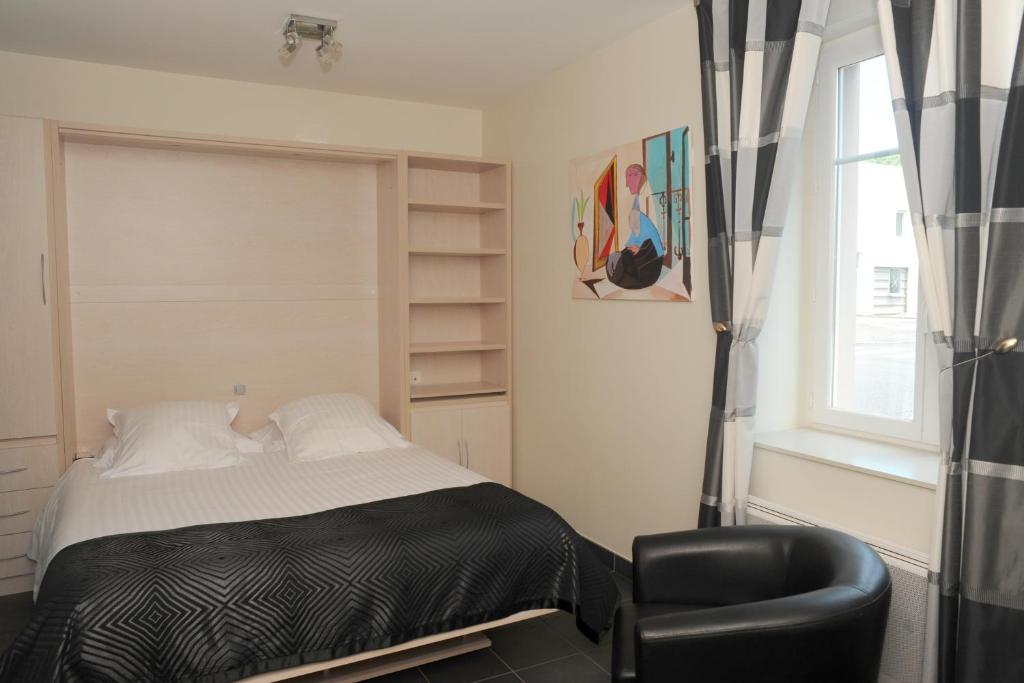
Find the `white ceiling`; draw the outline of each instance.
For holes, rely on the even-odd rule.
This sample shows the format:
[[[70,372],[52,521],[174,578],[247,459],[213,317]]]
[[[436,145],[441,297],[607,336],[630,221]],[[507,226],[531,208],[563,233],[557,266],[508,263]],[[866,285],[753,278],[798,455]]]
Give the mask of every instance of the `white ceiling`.
[[[690,4],[692,0],[0,0],[0,50],[19,52],[157,70],[440,103],[479,106],[534,81],[642,25]],[[283,23],[290,12],[339,20],[338,36],[345,46],[341,60],[327,73],[321,69],[308,39],[287,66],[277,56]]]

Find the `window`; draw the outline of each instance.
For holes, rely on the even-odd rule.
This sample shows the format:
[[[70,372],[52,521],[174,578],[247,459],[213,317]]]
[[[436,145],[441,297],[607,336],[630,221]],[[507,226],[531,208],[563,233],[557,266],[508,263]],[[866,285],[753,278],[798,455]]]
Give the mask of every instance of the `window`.
[[[886,67],[876,26],[833,41],[823,47],[815,103],[816,110],[814,191],[823,228],[817,244],[814,320],[815,364],[811,403],[813,423],[918,442],[935,442],[933,410],[935,383],[931,345],[925,343],[924,309],[918,293],[919,269],[899,156]]]

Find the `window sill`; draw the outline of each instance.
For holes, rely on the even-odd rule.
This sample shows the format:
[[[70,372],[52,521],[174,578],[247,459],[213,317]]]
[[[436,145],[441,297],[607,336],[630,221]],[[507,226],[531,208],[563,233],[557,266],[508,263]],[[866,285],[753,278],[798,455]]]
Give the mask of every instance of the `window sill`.
[[[936,488],[938,472],[938,456],[936,452],[859,437],[806,428],[793,429],[757,434],[755,438],[755,448],[766,450],[900,482],[932,490]]]

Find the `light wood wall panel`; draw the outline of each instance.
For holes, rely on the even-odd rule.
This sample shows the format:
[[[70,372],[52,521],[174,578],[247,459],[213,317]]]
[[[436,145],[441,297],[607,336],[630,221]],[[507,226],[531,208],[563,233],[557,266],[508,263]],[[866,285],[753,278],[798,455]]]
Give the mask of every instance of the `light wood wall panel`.
[[[162,400],[237,400],[242,409],[233,426],[244,433],[266,424],[266,415],[282,403],[311,394],[343,390],[361,393],[376,403],[378,382],[377,301],[250,302],[75,304],[73,308],[77,433],[79,449],[94,450],[111,434],[105,413],[107,407],[126,407]],[[247,394],[239,397],[233,395],[234,384],[246,384]]]
[[[375,165],[84,144],[65,143],[66,159],[71,285],[203,285],[226,284],[333,285],[376,284],[377,181]]]
[[[266,424],[266,415],[282,403],[317,392],[353,391],[378,401],[378,166],[374,164],[65,142],[70,305],[77,452],[95,452],[111,432],[104,411],[162,400],[236,400],[242,407],[233,427],[245,433]],[[245,396],[233,395],[235,384],[245,384]]]

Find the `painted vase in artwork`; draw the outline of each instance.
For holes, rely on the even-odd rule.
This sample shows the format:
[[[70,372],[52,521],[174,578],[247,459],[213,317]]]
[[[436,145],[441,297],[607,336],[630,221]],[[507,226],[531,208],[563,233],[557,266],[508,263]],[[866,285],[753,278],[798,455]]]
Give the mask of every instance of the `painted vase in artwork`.
[[[582,192],[579,198],[574,199],[575,214],[577,219],[577,225],[578,235],[575,240],[573,250],[574,261],[579,273],[581,279],[588,275],[590,271],[589,267],[590,249],[589,239],[582,234],[585,226],[584,219],[586,208],[589,201],[589,197],[585,197]]]
[[[574,245],[574,261],[580,273],[581,278],[588,274],[588,264],[590,253],[590,247],[589,240],[583,234],[584,223],[577,223],[579,234]]]

